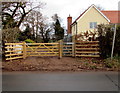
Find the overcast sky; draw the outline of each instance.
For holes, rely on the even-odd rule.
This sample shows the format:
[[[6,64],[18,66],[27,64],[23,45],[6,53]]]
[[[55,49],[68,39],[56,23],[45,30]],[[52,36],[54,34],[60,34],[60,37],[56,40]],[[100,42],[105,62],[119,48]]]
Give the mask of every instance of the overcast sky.
[[[93,4],[98,5],[96,6],[101,6],[101,7],[105,9],[103,10],[118,10],[118,3],[120,0],[37,0],[37,2],[41,1],[42,2],[46,3],[46,4],[42,10],[43,14],[50,18],[52,18],[50,17],[56,13],[61,17],[62,21],[62,25],[66,27],[67,23],[67,18],[69,15],[69,14],[73,17],[73,21],[85,10],[90,6]]]

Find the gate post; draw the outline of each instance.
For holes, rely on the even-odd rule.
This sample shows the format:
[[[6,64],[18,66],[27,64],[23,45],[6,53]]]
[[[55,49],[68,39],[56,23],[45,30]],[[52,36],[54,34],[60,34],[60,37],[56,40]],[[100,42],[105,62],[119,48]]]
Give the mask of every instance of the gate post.
[[[75,39],[75,34],[72,38],[72,44],[73,42],[72,47],[72,57],[75,57],[75,49],[76,45],[74,44],[76,44]]]
[[[27,58],[26,57],[26,44],[27,43],[23,42],[23,59]]]
[[[62,58],[62,50],[63,46],[62,48],[63,42],[61,39],[59,42],[59,58]]]

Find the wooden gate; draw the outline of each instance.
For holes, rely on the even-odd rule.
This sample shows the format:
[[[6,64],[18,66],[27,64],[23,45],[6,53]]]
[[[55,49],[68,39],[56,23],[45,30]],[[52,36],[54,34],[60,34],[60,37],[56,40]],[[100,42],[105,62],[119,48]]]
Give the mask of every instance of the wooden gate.
[[[99,52],[99,41],[76,41],[75,44],[75,57],[100,57]]]
[[[26,56],[59,56],[59,43],[30,43],[26,45],[26,54],[27,52]]]

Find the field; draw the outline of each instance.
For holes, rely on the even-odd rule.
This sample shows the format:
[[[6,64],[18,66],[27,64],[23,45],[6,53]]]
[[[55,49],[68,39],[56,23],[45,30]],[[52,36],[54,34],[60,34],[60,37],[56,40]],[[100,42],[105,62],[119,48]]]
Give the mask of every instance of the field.
[[[40,71],[45,72],[43,71],[47,72],[62,71],[62,72],[65,71],[70,71],[74,72],[83,71],[108,71],[108,70],[110,71],[117,70],[117,68],[112,68],[108,67],[104,64],[103,60],[99,59],[87,58],[76,58],[68,57],[64,57],[60,59],[57,58],[59,57],[29,57],[25,59],[13,60],[12,62],[8,61],[2,63],[3,67],[2,71]]]

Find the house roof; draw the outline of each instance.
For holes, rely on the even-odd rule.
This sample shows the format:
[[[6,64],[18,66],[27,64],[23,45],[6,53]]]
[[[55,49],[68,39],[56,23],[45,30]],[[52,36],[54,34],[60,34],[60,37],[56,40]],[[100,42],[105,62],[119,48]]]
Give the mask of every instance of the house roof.
[[[107,18],[109,17],[105,17],[107,16],[105,15],[93,4],[89,7],[87,8],[89,9],[87,9],[74,21],[71,25],[75,23],[76,21],[84,16],[86,12],[90,10],[90,9],[94,7],[105,19],[109,22],[111,21]]]
[[[110,23],[120,23],[120,18],[117,17],[120,16],[120,11],[101,11],[102,13],[110,19]]]

